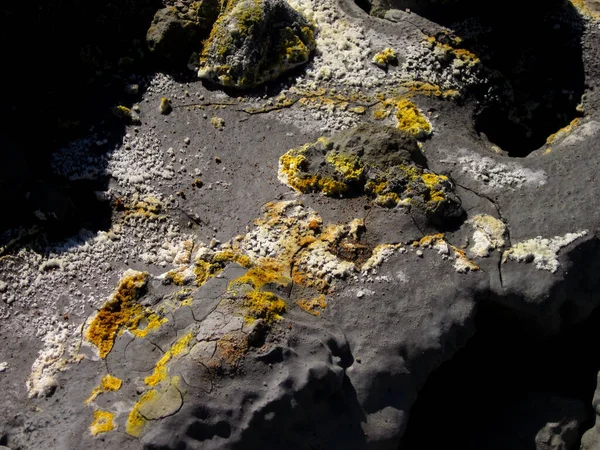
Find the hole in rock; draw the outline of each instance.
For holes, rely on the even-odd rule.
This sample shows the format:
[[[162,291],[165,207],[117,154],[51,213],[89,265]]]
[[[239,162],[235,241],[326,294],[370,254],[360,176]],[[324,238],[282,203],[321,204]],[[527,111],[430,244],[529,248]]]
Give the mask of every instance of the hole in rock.
[[[578,430],[579,436],[593,426],[594,416],[592,405],[597,373],[600,367],[600,354],[597,350],[597,344],[600,340],[600,310],[596,310],[588,319],[549,339],[539,341],[522,331],[519,324],[505,311],[496,306],[482,305],[475,319],[477,332],[452,359],[442,364],[427,380],[410,412],[407,428],[402,440],[401,449],[407,450],[442,448],[459,448],[469,450],[511,449],[516,450],[535,448],[535,435],[547,422],[560,421],[564,408],[555,413],[547,405],[556,405],[553,398],[559,397],[582,402],[577,407],[586,411],[587,419]],[[578,441],[573,448],[580,448]],[[564,406],[561,399],[559,405]]]
[[[492,4],[475,0],[377,0],[382,7],[404,10],[409,7],[412,12],[445,26],[461,39],[460,47],[470,51],[478,56],[482,63],[487,81],[471,92],[479,104],[474,118],[476,131],[514,157],[523,157],[544,145],[548,137],[567,125],[579,115],[576,108],[584,91],[584,74],[581,43],[584,26],[582,17],[570,2],[559,0],[548,1],[532,0],[524,4],[515,0]]]
[[[371,13],[372,5],[370,1],[368,0],[356,0],[356,5],[358,6],[364,11],[368,14],[370,14]]]

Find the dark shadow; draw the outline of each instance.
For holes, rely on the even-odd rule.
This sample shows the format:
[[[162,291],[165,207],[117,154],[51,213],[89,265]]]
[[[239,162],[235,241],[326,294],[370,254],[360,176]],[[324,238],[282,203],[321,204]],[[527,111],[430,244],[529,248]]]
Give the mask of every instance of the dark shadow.
[[[451,360],[445,363],[429,377],[410,413],[407,431],[403,438],[401,448],[405,450],[429,448],[456,448],[484,450],[500,448],[522,449],[535,448],[534,442],[535,434],[548,422],[557,422],[567,414],[577,415],[583,406],[588,420],[581,425],[580,434],[592,426],[594,418],[592,403],[600,361],[596,346],[600,338],[600,310],[596,310],[588,319],[575,326],[568,327],[558,335],[542,341],[531,336],[511,311],[493,302],[485,302],[480,306],[475,320],[476,334]],[[518,416],[519,422],[512,420]]]
[[[370,14],[372,9],[372,5],[370,1],[368,0],[356,0],[355,3],[364,11],[368,14]]]
[[[475,116],[475,127],[477,132],[515,157],[523,157],[544,145],[549,136],[567,125],[580,114],[576,108],[585,89],[581,42],[584,26],[583,19],[570,2],[561,0],[548,1],[532,0],[525,4],[514,0],[494,4],[473,0],[459,0],[443,2],[430,0],[388,0],[387,7],[399,9],[409,8],[415,13],[449,28],[456,36],[461,38],[460,47],[469,50],[478,56],[485,68],[484,73],[489,79],[482,88],[470,93],[479,103]],[[439,41],[447,37],[440,34]]]
[[[122,141],[126,124],[112,115],[111,110],[116,105],[130,106],[141,97],[141,91],[134,95],[127,94],[124,89],[131,75],[147,73],[151,68],[145,54],[145,34],[155,11],[162,6],[161,0],[130,0],[118,2],[63,0],[47,0],[42,2],[8,2],[0,8],[3,21],[2,40],[7,43],[5,60],[10,62],[10,70],[3,71],[9,87],[4,94],[5,121],[0,139],[2,147],[2,160],[0,174],[0,191],[8,202],[0,219],[0,247],[14,238],[11,228],[38,226],[41,231],[37,236],[46,241],[61,240],[71,237],[83,228],[94,231],[110,227],[111,205],[98,199],[95,192],[107,190],[109,180],[106,175],[83,181],[73,181],[52,173],[50,160],[53,153],[75,139],[89,136],[91,128],[101,130],[106,142],[98,151],[109,151]],[[17,247],[28,242],[15,242]]]
[[[314,449],[324,450],[336,448],[345,449],[365,449],[367,445],[361,424],[367,420],[358,402],[356,392],[349,378],[345,375],[341,390],[332,394],[327,383],[319,385],[309,383],[309,386],[294,393],[292,397],[285,396],[266,407],[252,418],[247,429],[243,433],[243,438],[232,448],[256,448],[277,450],[282,449]],[[299,405],[295,408],[289,409],[290,403]],[[304,414],[310,409],[310,415]],[[304,405],[311,405],[307,409]]]

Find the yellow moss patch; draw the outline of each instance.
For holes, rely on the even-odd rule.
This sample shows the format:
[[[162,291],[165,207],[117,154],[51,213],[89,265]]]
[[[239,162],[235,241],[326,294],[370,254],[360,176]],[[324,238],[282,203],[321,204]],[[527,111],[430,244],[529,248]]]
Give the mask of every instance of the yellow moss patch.
[[[330,152],[326,157],[326,161],[332,165],[337,172],[341,174],[346,182],[358,182],[364,173],[364,165],[360,159],[355,155],[348,155]]]
[[[588,0],[570,0],[571,3],[577,8],[579,12],[588,17],[596,20],[600,19],[600,6],[597,2]]]
[[[122,384],[122,380],[113,376],[109,374],[102,378],[100,385],[95,388],[92,392],[91,396],[85,401],[85,404],[88,404],[97,398],[98,395],[104,392],[113,391],[117,391],[121,388]]]
[[[307,161],[305,155],[306,150],[312,144],[308,144],[298,149],[292,149],[280,157],[279,164],[279,176],[280,180],[300,193],[319,192],[329,196],[342,194],[348,190],[347,184],[327,177],[322,177],[318,175],[310,175],[301,173],[307,168]]]
[[[126,425],[126,433],[134,437],[140,437],[147,421],[142,415],[139,411],[140,406],[141,406],[147,402],[153,401],[157,397],[158,393],[156,390],[150,390],[142,395],[139,400],[134,406],[129,415]]]
[[[186,276],[184,272],[180,270],[170,270],[165,276],[165,280],[166,280],[178,286],[182,286],[188,283],[187,282]]]
[[[148,386],[155,386],[160,382],[166,379],[168,371],[167,368],[167,363],[173,358],[179,355],[186,350],[187,350],[190,342],[194,337],[192,333],[188,333],[178,340],[161,358],[156,364],[152,375],[145,378],[144,381]]]
[[[140,199],[138,195],[134,195],[131,201],[124,205],[125,210],[124,217],[125,220],[132,218],[140,218],[146,220],[162,220],[167,216],[165,216],[163,207],[160,201],[156,198],[150,195]]]
[[[546,141],[546,144],[549,145],[553,143],[558,139],[564,137],[569,134],[580,124],[581,120],[580,118],[575,118],[566,126],[554,133],[549,136]]]
[[[476,55],[468,50],[451,46],[451,45],[439,42],[434,36],[430,36],[426,38],[426,42],[434,52],[449,56],[455,59],[457,59],[471,66],[479,64],[481,60]],[[453,39],[455,45],[459,45],[461,43],[460,39]]]
[[[221,263],[234,262],[245,268],[250,268],[253,264],[249,257],[237,251],[231,249],[228,249],[217,252],[212,258],[213,262],[217,263]]]
[[[396,53],[394,50],[388,47],[382,51],[374,55],[372,62],[377,65],[381,67],[386,68],[390,64],[397,64],[398,61]]]
[[[309,313],[316,316],[319,316],[321,312],[320,313],[319,309],[324,309],[327,305],[325,297],[322,293],[321,295],[310,299],[301,299],[296,302],[300,308]]]
[[[247,293],[244,300],[244,306],[249,309],[248,315],[253,318],[259,318],[270,324],[280,319],[282,314],[286,311],[286,306],[285,302],[275,295],[269,292],[263,292],[254,290]]]
[[[238,286],[244,284],[250,285],[254,289],[259,289],[267,284],[272,284],[285,285],[289,283],[290,279],[282,275],[283,267],[281,263],[274,260],[264,259],[261,264],[252,268],[242,276],[234,280],[230,284],[230,289],[234,286]]]
[[[450,99],[455,98],[460,96],[460,92],[456,90],[452,89],[443,90],[439,85],[435,85],[431,83],[426,82],[414,81],[410,81],[402,84],[402,86],[408,89],[410,94],[417,94],[424,95],[430,97],[437,97],[445,99]]]
[[[114,419],[115,415],[109,411],[96,410],[94,413],[94,419],[90,427],[90,431],[93,436],[111,431],[115,428]]]
[[[172,111],[172,107],[171,103],[169,99],[165,97],[163,97],[160,102],[159,109],[161,113],[165,115],[170,113]]]
[[[418,138],[424,138],[430,135],[432,131],[432,127],[431,124],[427,118],[415,104],[406,99],[400,99],[396,105],[396,117],[398,121],[397,128],[406,132]]]
[[[251,259],[237,250],[231,249],[226,249],[215,253],[203,255],[196,259],[193,270],[196,278],[196,285],[201,286],[204,284],[210,279],[219,274],[229,262],[234,262],[245,268],[249,268],[253,266]]]
[[[128,270],[120,281],[118,288],[111,298],[96,315],[92,321],[86,334],[86,338],[97,347],[101,358],[105,358],[112,348],[117,334],[121,329],[126,328],[138,337],[143,337],[151,330],[157,328],[166,321],[166,318],[161,318],[140,305],[137,300],[145,288],[148,280],[148,274],[131,270]],[[138,328],[143,321],[148,321],[144,329]]]
[[[445,201],[446,197],[441,187],[442,183],[448,182],[448,177],[443,175],[439,175],[428,173],[426,173],[421,176],[423,183],[427,186],[429,190],[429,195],[425,197],[427,202],[438,203]]]
[[[428,247],[430,247],[434,245],[437,241],[445,239],[444,238],[444,234],[442,233],[437,233],[439,234],[429,235],[425,236],[418,241],[413,242],[413,246]]]
[[[214,128],[218,130],[222,130],[223,129],[225,125],[225,121],[224,119],[220,117],[215,116],[211,118],[211,121],[210,121]]]

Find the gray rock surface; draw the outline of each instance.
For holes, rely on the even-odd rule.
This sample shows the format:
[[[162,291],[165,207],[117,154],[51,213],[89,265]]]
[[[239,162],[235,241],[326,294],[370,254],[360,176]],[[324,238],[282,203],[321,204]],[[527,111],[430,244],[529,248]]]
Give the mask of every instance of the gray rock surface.
[[[266,87],[264,93],[233,97],[195,81],[179,81],[160,73],[127,81],[141,86],[140,125],[129,125],[117,144],[109,149],[101,129],[57,152],[52,161],[55,174],[75,180],[106,172],[111,178],[109,187],[99,194],[115,207],[109,230],[82,230],[68,241],[53,243],[34,239],[1,254],[0,361],[7,364],[0,376],[5,395],[0,398],[0,437],[10,448],[297,448],[400,449],[410,412],[431,374],[476,335],[475,321],[478,308],[491,303],[502,306],[518,325],[539,337],[555,336],[586,319],[600,302],[597,274],[599,261],[598,159],[598,44],[600,33],[592,17],[586,18],[582,63],[588,84],[581,117],[527,157],[514,159],[476,130],[469,90],[486,84],[478,68],[484,62],[444,34],[443,27],[422,19],[385,22],[362,14],[355,6],[328,1],[301,0],[290,6],[280,1],[230,2],[207,43],[207,68],[236,60],[235,70],[209,76],[224,85],[252,86],[281,72],[256,72],[244,81],[249,64],[262,60],[285,26],[272,26],[274,18],[283,18],[297,40],[302,27],[314,20],[316,53],[299,77]],[[371,153],[399,156],[423,182],[394,185],[390,191],[414,199],[424,187],[452,196],[454,208],[465,213],[454,222],[427,220],[406,205],[380,205],[369,195],[322,195],[320,188],[298,192],[281,182],[282,157],[309,144],[312,154],[303,177],[328,176],[347,182],[349,171],[335,172],[335,154],[363,158],[371,175],[390,175]],[[511,414],[490,426],[489,439],[505,424],[515,432],[502,448],[517,448],[522,430],[527,444],[541,449],[568,448],[578,437],[576,430],[585,417],[579,400],[541,396],[515,407],[530,419],[522,429]],[[241,35],[230,53],[220,56],[212,45],[240,31],[240,14],[258,4],[261,17],[250,36]],[[372,64],[373,56],[389,47],[396,51],[399,63],[384,70]],[[431,125],[429,137],[419,142],[400,130],[425,121]],[[172,113],[163,116],[158,108],[163,98],[171,99]],[[441,189],[426,176],[445,179]],[[250,51],[258,40],[267,47]],[[495,387],[489,386],[491,409]]]

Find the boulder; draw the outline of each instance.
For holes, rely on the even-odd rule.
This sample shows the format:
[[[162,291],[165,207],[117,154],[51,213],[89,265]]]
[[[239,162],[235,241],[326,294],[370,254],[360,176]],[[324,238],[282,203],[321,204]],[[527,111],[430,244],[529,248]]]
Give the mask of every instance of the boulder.
[[[314,26],[306,19],[283,0],[231,0],[216,21],[208,38],[205,42],[200,59],[199,77],[227,87],[244,88],[251,88],[278,77],[283,73],[306,63],[316,46],[314,38]]]
[[[389,208],[404,207],[423,214],[430,222],[439,225],[460,217],[464,214],[459,200],[454,193],[453,183],[447,176],[435,173],[427,168],[426,158],[420,150],[414,137],[407,133],[392,127],[368,124],[364,124],[339,134],[330,139],[320,138],[315,142],[290,150],[279,159],[279,179],[300,193],[319,192],[327,196],[348,197],[365,194],[373,198],[376,204]]]
[[[146,41],[149,49],[158,58],[171,62],[186,63],[194,51],[198,51],[201,46],[202,39],[206,38],[219,14],[221,1],[217,0],[200,0],[192,3],[188,6],[171,6],[158,10],[146,35]]]

